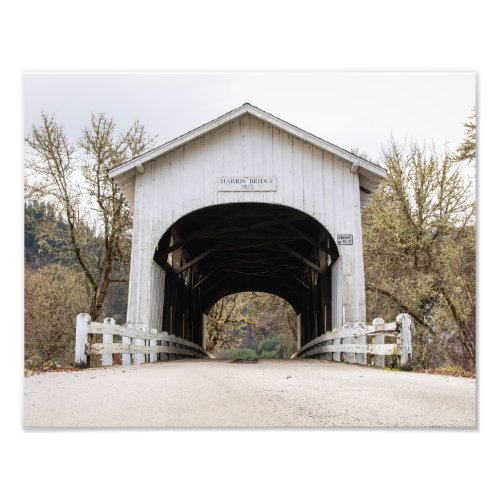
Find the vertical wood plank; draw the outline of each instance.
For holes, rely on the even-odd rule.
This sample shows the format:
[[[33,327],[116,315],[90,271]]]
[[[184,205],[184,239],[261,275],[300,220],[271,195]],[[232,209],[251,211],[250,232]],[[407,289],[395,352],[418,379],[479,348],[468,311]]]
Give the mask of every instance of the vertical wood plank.
[[[299,314],[297,315],[296,324],[296,328],[297,346],[297,350],[300,350],[301,346],[302,348],[302,343],[301,324],[301,314]]]
[[[102,354],[102,366],[111,366],[113,363],[113,355],[111,354]],[[113,335],[103,334],[103,344],[109,344],[113,343]],[[114,318],[105,318],[103,322],[106,324],[110,324],[112,325],[116,324],[116,322]]]
[[[352,219],[353,247],[353,297],[354,309],[353,314],[356,321],[366,322],[365,284],[363,252],[363,245],[361,221],[360,193],[358,172],[352,175],[352,203],[351,207]]]
[[[344,323],[352,324],[359,319],[355,317],[354,296],[354,282],[353,278],[354,256],[354,245],[339,245],[339,251],[341,256],[342,270],[343,305],[345,317]],[[353,226],[352,205],[353,201],[352,194],[352,176],[347,162],[342,161],[343,208],[342,233],[349,234],[353,234]],[[351,353],[346,358],[354,357]]]
[[[152,363],[156,362],[158,359],[158,353],[150,353],[149,356],[149,362]],[[149,344],[152,348],[153,347],[157,346],[159,341],[155,340],[149,340]],[[153,334],[156,334],[157,332],[158,331],[154,328],[149,331]]]
[[[367,363],[367,354],[361,353],[356,353],[356,362],[357,364],[366,365]],[[357,344],[366,344],[367,342],[366,336],[362,335],[354,338],[354,343]],[[356,322],[354,326],[357,327],[364,327],[366,323],[362,322]]]
[[[145,354],[133,354],[132,356],[133,360],[133,364],[144,364],[145,362]],[[141,346],[145,346],[145,340],[141,339],[132,339],[133,346],[134,345]],[[146,327],[144,325],[140,325],[137,329],[144,332],[146,331]]]
[[[293,196],[292,206],[300,210],[304,210],[304,197],[303,174],[303,142],[299,139],[292,137],[292,160]]]
[[[318,220],[324,219],[324,200],[325,184],[323,176],[323,154],[321,150],[316,147],[312,147],[312,174],[309,180],[313,186],[313,190],[314,194],[313,197],[312,216]]]
[[[375,318],[371,323],[376,327],[376,331],[383,331],[385,322],[382,318]],[[385,368],[385,356],[375,355],[374,358],[374,362],[375,366]],[[375,335],[375,344],[385,344],[385,335]]]
[[[208,317],[206,314],[202,313],[202,345],[203,349],[206,349],[207,338],[208,330],[207,332],[208,322]]]
[[[320,186],[314,186],[313,181],[314,177],[313,148],[310,144],[304,143],[302,149],[302,174],[301,178],[302,190],[302,207],[305,212],[311,215],[314,213],[314,208],[315,198],[319,197],[319,192],[323,188]]]
[[[151,290],[150,315],[150,326],[159,330],[161,330],[162,324],[163,308],[165,284],[165,271],[155,262],[153,260],[151,264],[152,268]]]
[[[272,175],[277,176],[277,191],[272,194],[271,199],[276,203],[283,204],[284,196],[284,176],[283,153],[283,147],[281,133],[279,129],[272,127],[271,131],[272,137],[272,156],[271,160],[272,166]]]
[[[203,180],[203,187],[202,185],[203,195],[201,201],[203,206],[211,205],[215,202],[214,195],[217,177],[222,175],[223,162],[221,158],[218,158],[214,155],[216,131],[213,132],[207,135],[200,143],[201,147],[198,154],[202,156],[197,163],[199,166]],[[200,175],[198,170],[198,173],[194,173],[192,178],[188,179],[188,182],[192,183],[195,178]],[[193,209],[200,207],[200,201],[195,198]]]
[[[335,361],[340,362],[342,359],[341,352],[334,352],[333,355],[333,361]],[[342,339],[336,338],[338,339],[334,339],[333,344],[334,345],[341,345],[342,341]]]
[[[412,365],[412,331],[413,327],[411,315],[404,313],[397,315],[396,321],[401,324],[401,348],[400,365],[402,369],[411,369]]]
[[[293,197],[294,193],[293,188],[294,184],[293,167],[293,144],[292,137],[288,134],[282,131],[281,135],[282,141],[282,152],[283,170],[282,185],[281,189],[283,189],[283,204],[289,206],[293,206]]]
[[[170,192],[170,186],[172,186],[173,166],[173,154],[170,153],[165,159],[164,164],[164,174],[162,190],[162,211],[160,215],[161,218],[160,225],[162,229],[159,237],[161,237],[168,228],[173,220],[172,217],[172,204],[171,199],[172,195]]]
[[[86,344],[88,340],[88,336],[90,331],[91,316],[86,313],[81,313],[77,315],[76,326],[75,351],[75,367],[83,368],[87,367]]]
[[[141,310],[139,322],[145,324],[149,324],[150,319],[152,276],[152,264],[153,248],[156,244],[152,238],[152,221],[153,205],[151,196],[154,191],[153,171],[156,169],[156,161],[154,160],[149,162],[143,174],[145,186],[144,202],[143,235],[142,239],[143,243],[143,267],[144,271],[141,278],[143,283],[142,290]]]
[[[131,359],[131,354],[127,353],[123,353],[122,356],[122,364],[123,366],[127,366],[131,365],[132,360]],[[122,343],[124,344],[131,345],[131,338],[129,337],[122,337]],[[131,325],[127,324],[126,325],[124,325],[130,328],[131,328]]]
[[[171,183],[168,190],[170,203],[170,216],[169,221],[174,222],[182,216],[182,212],[181,171],[182,164],[181,155],[181,150],[175,150],[172,155],[171,178]]]
[[[128,297],[127,318],[127,322],[131,322],[135,321],[138,314],[139,302],[139,278],[142,255],[141,244],[141,230],[140,223],[142,209],[141,205],[142,197],[142,181],[141,183],[142,174],[136,174],[135,191],[135,203],[133,215],[133,220],[132,243],[130,268]]]
[[[264,124],[263,129],[263,151],[261,171],[260,170],[259,175],[266,176],[273,176],[277,178],[275,168],[273,162],[273,127],[268,124]],[[263,197],[263,201],[267,202],[271,202],[275,201],[275,192],[262,192]]]
[[[325,359],[329,361],[333,361],[334,360],[333,355],[335,353],[329,352],[331,353],[325,353]],[[334,344],[334,340],[327,340],[324,345],[332,345]]]

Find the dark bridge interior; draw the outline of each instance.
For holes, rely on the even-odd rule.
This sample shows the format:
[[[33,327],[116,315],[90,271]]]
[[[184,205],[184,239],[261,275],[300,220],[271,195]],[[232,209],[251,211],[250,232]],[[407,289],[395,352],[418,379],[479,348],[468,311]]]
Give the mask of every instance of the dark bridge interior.
[[[207,314],[217,301],[228,294],[246,291],[258,291],[271,293],[280,296],[291,304],[297,314],[301,315],[301,344],[305,343],[331,328],[331,265],[338,257],[338,250],[328,231],[317,221],[305,213],[280,205],[256,203],[237,203],[210,207],[193,212],[179,219],[162,237],[153,258],[166,272],[162,330],[201,344],[202,340],[202,313]]]

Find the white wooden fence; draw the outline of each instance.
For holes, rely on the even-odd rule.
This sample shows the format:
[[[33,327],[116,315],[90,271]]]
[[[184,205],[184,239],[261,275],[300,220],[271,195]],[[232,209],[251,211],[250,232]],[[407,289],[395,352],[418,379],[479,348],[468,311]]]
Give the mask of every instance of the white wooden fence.
[[[412,331],[413,327],[411,315],[406,314],[399,314],[394,323],[386,323],[380,318],[374,319],[371,326],[360,323],[326,333],[314,339],[300,348],[292,357],[306,358],[311,357],[363,364],[372,364],[383,368],[386,364],[386,356],[396,356],[399,360],[399,366],[404,369],[410,368],[412,360]]]
[[[154,328],[147,332],[145,328],[138,328],[116,325],[114,318],[106,318],[103,323],[92,322],[90,315],[83,313],[77,316],[75,351],[75,366],[82,367],[87,367],[87,356],[94,355],[101,355],[101,366],[108,366],[114,363],[114,355],[121,354],[121,364],[125,365],[146,363],[183,358],[187,357],[194,358],[211,357],[201,346],[194,343],[164,332],[159,333]],[[102,343],[91,343],[91,335],[102,335]]]

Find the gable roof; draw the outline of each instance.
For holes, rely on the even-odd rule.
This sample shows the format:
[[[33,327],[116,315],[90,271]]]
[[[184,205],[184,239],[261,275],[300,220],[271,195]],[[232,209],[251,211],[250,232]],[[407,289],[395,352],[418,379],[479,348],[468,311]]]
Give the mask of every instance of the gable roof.
[[[285,131],[291,135],[331,153],[352,163],[353,170],[358,170],[360,174],[364,174],[372,180],[371,184],[375,187],[387,174],[386,169],[303,130],[250,104],[246,103],[241,106],[207,123],[132,159],[112,169],[109,173],[110,177],[114,178],[119,176],[175,149],[233,120],[248,114]],[[372,189],[366,191],[372,192]]]

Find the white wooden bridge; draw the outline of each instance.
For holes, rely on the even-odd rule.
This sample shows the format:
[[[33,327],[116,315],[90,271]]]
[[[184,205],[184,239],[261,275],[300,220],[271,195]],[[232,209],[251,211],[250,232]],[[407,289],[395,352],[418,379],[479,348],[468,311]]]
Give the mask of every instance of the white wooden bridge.
[[[290,303],[297,315],[297,357],[308,357],[382,366],[387,356],[393,356],[403,368],[411,366],[411,319],[401,314],[393,324],[377,319],[367,325],[361,223],[361,211],[386,174],[385,169],[298,128],[249,104],[244,105],[112,170],[110,175],[133,208],[133,237],[126,326],[117,326],[111,318],[102,323],[92,322],[86,314],[78,317],[75,363],[86,367],[91,356],[100,365],[140,363],[206,356],[206,315],[217,301],[228,294],[246,291],[261,291],[276,294]]]

